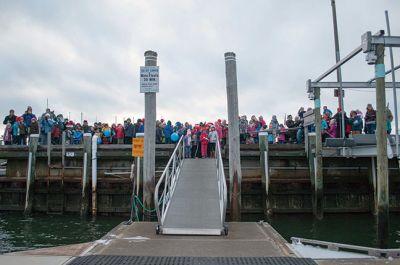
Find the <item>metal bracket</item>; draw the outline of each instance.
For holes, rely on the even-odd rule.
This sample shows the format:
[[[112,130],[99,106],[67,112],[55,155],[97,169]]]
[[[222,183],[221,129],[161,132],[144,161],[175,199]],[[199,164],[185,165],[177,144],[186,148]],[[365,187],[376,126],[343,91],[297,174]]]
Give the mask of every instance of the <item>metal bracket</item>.
[[[398,36],[384,36],[384,31],[382,30],[377,34],[379,35],[372,35],[370,31],[369,31],[362,35],[361,39],[362,43],[362,49],[364,53],[367,53],[375,50],[375,46],[379,44],[384,44],[385,47],[400,47],[400,37]]]
[[[340,83],[338,82],[308,82],[307,80],[307,86],[308,91],[306,92],[311,93],[309,91],[314,91],[313,90],[313,88],[318,88],[316,87],[323,88],[335,88],[339,87]],[[372,82],[341,82],[342,88],[376,88],[376,83]],[[393,88],[393,83],[391,82],[386,82],[385,85],[386,88]],[[396,82],[395,85],[396,88],[400,88],[400,82]]]

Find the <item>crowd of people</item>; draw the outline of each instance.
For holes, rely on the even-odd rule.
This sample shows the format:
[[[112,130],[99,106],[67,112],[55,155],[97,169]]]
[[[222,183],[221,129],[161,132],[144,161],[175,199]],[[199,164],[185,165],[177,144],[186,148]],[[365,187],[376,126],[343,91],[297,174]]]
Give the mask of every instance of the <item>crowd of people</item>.
[[[31,134],[40,134],[40,144],[46,145],[49,138],[52,144],[61,144],[63,135],[65,135],[65,144],[82,144],[83,134],[98,135],[98,144],[131,144],[137,133],[143,133],[145,120],[137,118],[136,122],[129,118],[125,120],[123,124],[112,124],[97,122],[90,126],[86,119],[80,124],[66,118],[61,114],[56,115],[48,108],[39,118],[32,112],[32,108],[28,106],[26,111],[20,116],[16,116],[14,110],[10,110],[9,114],[4,119],[3,124],[6,125],[3,137],[4,145],[26,145]],[[215,156],[216,142],[220,141],[222,147],[227,143],[228,133],[228,122],[220,119],[214,122],[202,122],[194,124],[177,122],[173,124],[170,120],[161,119],[156,121],[156,144],[167,144],[174,143],[183,136],[187,156],[196,157],[202,157]],[[302,106],[294,118],[291,114],[286,117],[283,123],[279,122],[275,114],[268,123],[261,115],[257,118],[254,114],[248,121],[246,115],[238,117],[240,138],[240,144],[258,144],[258,132],[263,131],[268,133],[268,140],[269,144],[280,143],[304,143],[304,129],[303,125],[305,110]],[[344,124],[345,137],[360,133],[374,134],[376,127],[376,113],[371,104],[367,104],[365,115],[359,110],[352,110],[349,117],[338,108],[335,114],[324,105],[322,112],[321,130],[323,139],[341,137],[342,124]],[[387,108],[387,131],[390,135],[393,116],[391,111]],[[307,127],[310,132],[314,131],[314,126]],[[179,136],[174,139],[173,134]]]

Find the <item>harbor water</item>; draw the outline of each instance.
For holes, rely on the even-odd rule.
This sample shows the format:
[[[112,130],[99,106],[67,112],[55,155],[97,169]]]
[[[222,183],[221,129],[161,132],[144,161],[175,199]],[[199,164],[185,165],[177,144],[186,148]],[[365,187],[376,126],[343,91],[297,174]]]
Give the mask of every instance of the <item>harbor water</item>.
[[[81,218],[75,215],[36,215],[26,218],[22,213],[0,213],[0,253],[3,253],[64,245],[80,243],[93,241],[99,239],[114,227],[125,220],[123,217],[111,217]]]
[[[114,227],[127,219],[124,217],[109,217],[101,216],[94,218],[81,218],[75,215],[34,215],[28,218],[19,213],[0,213],[0,253],[5,253],[10,252],[80,243],[92,241],[99,239]],[[373,247],[377,247],[377,233],[375,217],[369,214],[326,214],[323,220],[317,220],[310,214],[276,214],[268,221],[284,238],[290,242],[290,236],[299,237],[327,241]],[[400,248],[400,214],[390,214],[390,232],[388,244],[389,248]],[[256,215],[243,217],[244,221],[258,221],[262,219],[261,216]]]

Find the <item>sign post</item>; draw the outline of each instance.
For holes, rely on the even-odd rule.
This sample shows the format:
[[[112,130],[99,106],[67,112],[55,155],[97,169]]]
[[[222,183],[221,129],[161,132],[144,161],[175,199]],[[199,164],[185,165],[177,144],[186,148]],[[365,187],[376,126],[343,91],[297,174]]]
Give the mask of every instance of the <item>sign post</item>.
[[[145,93],[145,104],[144,145],[143,168],[143,206],[147,209],[154,209],[155,172],[155,153],[156,119],[156,94],[159,90],[159,68],[157,65],[157,53],[153,51],[147,51],[144,53],[145,59],[145,66],[140,68],[140,81],[141,79],[140,87],[141,93]],[[151,217],[145,214],[144,219],[146,221],[151,221]]]

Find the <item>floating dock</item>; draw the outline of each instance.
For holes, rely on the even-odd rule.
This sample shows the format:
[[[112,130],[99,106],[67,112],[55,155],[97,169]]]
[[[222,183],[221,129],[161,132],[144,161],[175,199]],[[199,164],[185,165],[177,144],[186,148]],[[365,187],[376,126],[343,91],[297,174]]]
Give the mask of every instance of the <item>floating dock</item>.
[[[0,256],[0,265],[24,264],[28,263],[32,265],[41,264],[45,265],[50,264],[88,265],[95,264],[150,264],[154,265],[163,264],[245,264],[250,265],[255,264],[304,265],[313,264],[326,265],[393,264],[400,264],[400,259],[379,259],[370,257],[366,259],[314,259],[300,257],[291,245],[283,238],[267,223],[260,222],[256,223],[252,222],[228,223],[230,233],[226,236],[191,236],[169,235],[156,235],[155,230],[156,222],[137,222],[130,225],[120,224],[99,240],[87,243],[12,253]]]

